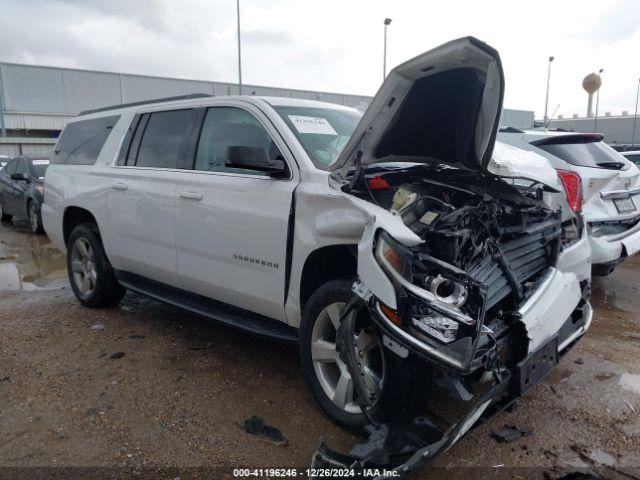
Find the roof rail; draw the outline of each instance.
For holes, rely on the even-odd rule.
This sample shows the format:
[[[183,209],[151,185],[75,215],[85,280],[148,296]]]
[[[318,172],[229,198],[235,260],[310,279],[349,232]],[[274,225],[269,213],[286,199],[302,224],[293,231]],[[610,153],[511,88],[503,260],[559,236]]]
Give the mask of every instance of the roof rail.
[[[100,112],[135,106],[164,102],[209,97],[213,95],[202,93],[193,93],[189,94],[169,97],[159,98],[141,101],[119,104],[93,109],[81,111],[78,115],[85,115]]]

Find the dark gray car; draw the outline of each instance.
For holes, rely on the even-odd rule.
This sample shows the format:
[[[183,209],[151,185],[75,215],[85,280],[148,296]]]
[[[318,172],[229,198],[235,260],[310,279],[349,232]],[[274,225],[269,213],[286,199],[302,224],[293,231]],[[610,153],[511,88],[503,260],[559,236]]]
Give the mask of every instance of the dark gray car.
[[[0,216],[2,221],[9,221],[13,219],[28,221],[32,233],[42,233],[43,231],[40,211],[43,200],[44,176],[49,163],[49,157],[40,155],[23,155],[15,158],[0,171]]]

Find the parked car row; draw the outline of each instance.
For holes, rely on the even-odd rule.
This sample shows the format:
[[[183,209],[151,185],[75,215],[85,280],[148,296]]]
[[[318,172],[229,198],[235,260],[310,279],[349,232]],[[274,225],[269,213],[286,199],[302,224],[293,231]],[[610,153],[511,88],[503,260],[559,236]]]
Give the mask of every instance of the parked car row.
[[[40,155],[21,155],[7,162],[5,166],[0,170],[0,221],[10,221],[14,218],[18,220],[27,221],[32,232],[38,234],[43,232],[41,213],[43,198],[45,173],[49,165],[49,157]]]
[[[80,114],[63,130],[46,173],[42,221],[48,236],[67,256],[70,285],[79,301],[90,308],[115,305],[128,289],[179,306],[241,330],[299,344],[302,372],[319,407],[337,422],[352,429],[381,424],[351,458],[319,445],[313,460],[318,465],[380,465],[412,469],[450,447],[484,414],[506,407],[537,384],[588,329],[591,321],[590,290],[592,250],[598,254],[596,265],[612,265],[636,251],[634,190],[638,181],[638,168],[610,152],[598,136],[564,136],[498,129],[505,81],[498,52],[472,37],[449,42],[393,69],[364,114],[348,107],[307,100],[249,96],[176,98],[109,107]],[[16,163],[13,173],[0,173],[7,184],[20,183],[39,190],[33,171],[18,177]],[[442,396],[465,407],[442,428],[448,412],[435,407]],[[438,423],[424,416],[433,407]]]

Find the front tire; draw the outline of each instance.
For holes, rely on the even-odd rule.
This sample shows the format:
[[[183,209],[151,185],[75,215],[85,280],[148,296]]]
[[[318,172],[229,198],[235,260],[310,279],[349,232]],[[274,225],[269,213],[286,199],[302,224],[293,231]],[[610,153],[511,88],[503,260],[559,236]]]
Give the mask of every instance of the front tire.
[[[106,256],[97,227],[92,224],[82,224],[75,227],[70,236],[67,246],[67,264],[69,279],[75,295],[81,303],[88,307],[97,308],[112,306],[122,299],[127,290],[118,283],[113,269]]]
[[[346,366],[338,357],[335,345],[335,336],[339,322],[339,309],[353,297],[351,289],[352,281],[347,279],[337,279],[325,283],[314,292],[303,309],[300,331],[300,354],[302,370],[315,401],[331,419],[348,428],[359,429],[369,423],[358,404],[350,375]],[[368,318],[357,329],[355,342],[363,353],[367,370],[382,391],[369,413],[379,422],[391,421],[413,413],[427,402],[431,376],[429,367],[422,362],[418,369],[415,358],[402,359],[382,346],[379,333],[373,329]]]
[[[33,200],[29,200],[27,206],[28,218],[31,232],[34,234],[41,234],[44,232],[42,224],[40,209],[37,203]]]

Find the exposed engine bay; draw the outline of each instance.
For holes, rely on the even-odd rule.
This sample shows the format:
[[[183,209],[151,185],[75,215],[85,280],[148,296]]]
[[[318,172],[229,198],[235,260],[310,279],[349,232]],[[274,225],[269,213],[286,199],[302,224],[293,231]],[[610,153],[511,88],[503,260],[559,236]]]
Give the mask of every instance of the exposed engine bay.
[[[367,168],[366,172],[352,183],[351,194],[391,212],[424,242],[410,247],[399,243],[384,230],[375,233],[372,244],[375,258],[394,285],[397,302],[395,309],[385,305],[359,281],[354,286],[354,300],[343,308],[337,343],[340,357],[349,368],[358,400],[364,412],[374,407],[378,393],[370,388],[366,373],[353,348],[353,331],[363,311],[367,312],[387,348],[403,359],[416,355],[422,359],[425,371],[431,372],[434,384],[450,402],[461,402],[461,413],[443,424],[424,412],[412,412],[390,423],[379,424],[372,416],[367,441],[354,447],[349,456],[335,452],[319,441],[314,458],[315,466],[384,465],[406,475],[448,448],[486,413],[504,408],[538,382],[558,362],[558,339],[554,338],[532,354],[526,327],[521,321],[523,308],[550,277],[562,246],[561,212],[552,209],[542,202],[542,185],[518,188],[493,175],[435,162],[431,164],[379,165]],[[579,308],[567,321],[569,328],[579,328]],[[582,293],[581,308],[589,302],[587,291]]]
[[[399,276],[419,289],[407,288],[397,308],[403,328],[433,347],[458,358],[465,371],[470,371],[487,361],[487,353],[518,316],[518,310],[532,294],[556,260],[561,247],[561,220],[559,211],[553,211],[542,202],[541,187],[522,191],[498,178],[482,173],[436,163],[405,169],[385,169],[378,167],[363,178],[361,187],[354,194],[373,202],[402,218],[403,223],[425,242],[410,249],[397,244],[383,232],[378,240],[378,258],[400,267]],[[431,293],[437,302],[428,302],[413,293],[422,290]],[[470,353],[472,342],[478,350],[465,359],[461,352]],[[511,364],[521,357],[510,350]],[[437,305],[448,307],[443,311],[438,311]]]
[[[560,246],[560,212],[551,211],[540,199],[539,190],[530,191],[527,196],[499,178],[438,164],[418,167],[417,172],[391,172],[373,177],[385,180],[389,186],[389,192],[368,190],[378,204],[401,216],[404,223],[426,242],[418,251],[418,260],[430,256],[467,272],[469,276],[487,287],[487,300],[485,308],[488,313],[509,295],[509,304],[499,305],[502,311],[517,309],[535,287],[536,276],[555,263]],[[434,292],[447,288],[447,283],[438,280],[436,284],[428,266],[419,262],[414,273],[417,283]]]

